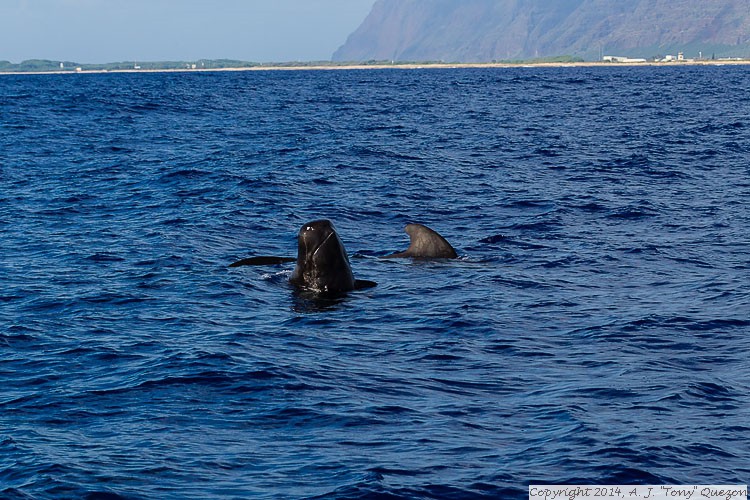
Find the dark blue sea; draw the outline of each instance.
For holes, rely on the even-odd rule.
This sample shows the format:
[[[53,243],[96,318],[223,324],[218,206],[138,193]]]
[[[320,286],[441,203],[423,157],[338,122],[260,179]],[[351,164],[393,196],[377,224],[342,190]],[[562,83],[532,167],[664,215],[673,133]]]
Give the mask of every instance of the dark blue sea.
[[[534,484],[748,484],[750,473],[750,67],[678,67],[459,69],[0,76],[0,499],[523,499]],[[286,283],[294,265],[229,268],[230,262],[253,255],[296,256],[296,233],[304,222],[321,218],[332,219],[348,251],[356,278],[378,281],[378,286],[323,303],[301,297]],[[412,221],[429,225],[448,239],[461,256],[449,262],[380,259],[409,245],[403,227]]]

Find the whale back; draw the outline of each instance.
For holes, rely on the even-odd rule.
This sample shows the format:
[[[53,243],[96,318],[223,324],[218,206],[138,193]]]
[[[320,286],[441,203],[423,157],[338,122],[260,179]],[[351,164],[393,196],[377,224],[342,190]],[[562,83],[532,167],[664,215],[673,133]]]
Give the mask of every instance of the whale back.
[[[393,258],[409,257],[423,259],[448,259],[457,258],[457,254],[455,250],[445,238],[435,231],[421,224],[412,223],[405,226],[405,232],[410,236],[410,245],[406,251],[387,256]]]

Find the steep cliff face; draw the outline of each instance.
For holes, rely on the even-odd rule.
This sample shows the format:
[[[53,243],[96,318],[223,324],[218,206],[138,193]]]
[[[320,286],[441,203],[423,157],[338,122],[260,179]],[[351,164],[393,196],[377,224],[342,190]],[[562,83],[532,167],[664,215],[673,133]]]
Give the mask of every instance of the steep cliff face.
[[[337,61],[386,60],[432,60],[474,62],[567,55],[596,59],[600,53],[645,57],[676,51],[723,55],[750,55],[750,0],[414,0],[377,0],[369,16],[332,58]]]

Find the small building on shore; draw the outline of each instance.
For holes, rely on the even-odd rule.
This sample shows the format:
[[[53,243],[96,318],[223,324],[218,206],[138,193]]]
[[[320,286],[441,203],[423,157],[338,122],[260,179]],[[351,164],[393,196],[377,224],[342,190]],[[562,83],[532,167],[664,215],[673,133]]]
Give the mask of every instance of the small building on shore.
[[[678,56],[671,55],[667,55],[663,58],[661,59],[657,59],[657,62],[692,62],[695,60],[693,59],[686,59],[683,52],[678,52]]]

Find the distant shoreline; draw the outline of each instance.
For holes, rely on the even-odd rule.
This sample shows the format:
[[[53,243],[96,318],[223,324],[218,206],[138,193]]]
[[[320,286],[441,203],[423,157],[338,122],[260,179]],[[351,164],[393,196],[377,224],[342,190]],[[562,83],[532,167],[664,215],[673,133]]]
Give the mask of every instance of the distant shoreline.
[[[0,71],[0,75],[65,75],[127,73],[139,74],[148,73],[196,73],[219,72],[276,71],[335,71],[401,69],[460,69],[483,68],[565,68],[588,67],[643,67],[720,66],[727,66],[750,65],[750,58],[741,60],[704,60],[700,61],[648,62],[530,62],[508,63],[405,63],[383,64],[349,64],[275,65],[260,65],[249,67],[206,68],[124,69],[111,69],[36,71]]]

